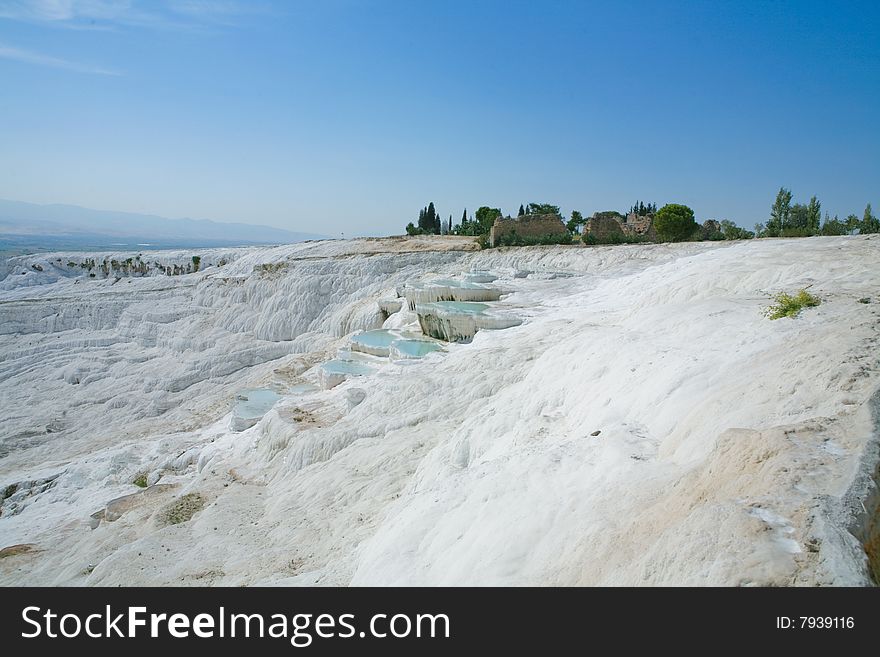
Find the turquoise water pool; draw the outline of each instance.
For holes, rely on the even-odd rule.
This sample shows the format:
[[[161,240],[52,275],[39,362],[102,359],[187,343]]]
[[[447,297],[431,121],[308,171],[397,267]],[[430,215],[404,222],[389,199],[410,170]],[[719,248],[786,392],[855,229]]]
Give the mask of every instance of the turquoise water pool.
[[[476,302],[446,301],[440,301],[429,304],[425,304],[448,313],[455,313],[471,315],[481,314],[491,306],[487,304]]]
[[[358,334],[352,337],[351,341],[356,344],[376,348],[388,348],[394,340],[398,339],[399,336],[393,334],[387,330],[381,329],[379,330],[373,330]]]
[[[281,397],[271,389],[248,389],[240,392],[236,397],[236,401],[233,410],[234,415],[240,418],[245,419],[261,418],[267,412],[271,409]]]
[[[476,283],[490,283],[497,280],[497,276],[489,272],[479,271],[465,273],[465,277],[468,281]]]
[[[338,360],[334,359],[324,363],[320,366],[324,371],[330,374],[335,374],[355,376],[364,376],[373,372],[373,369],[363,364],[349,361]]]
[[[409,339],[401,339],[395,341],[392,345],[392,351],[396,357],[411,358],[422,358],[428,354],[443,349],[439,344],[425,340]]]

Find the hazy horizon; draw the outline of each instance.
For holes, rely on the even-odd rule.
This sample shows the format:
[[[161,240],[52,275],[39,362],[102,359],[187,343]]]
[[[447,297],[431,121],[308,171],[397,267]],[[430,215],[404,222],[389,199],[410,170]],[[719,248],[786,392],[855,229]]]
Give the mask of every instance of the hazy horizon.
[[[87,2],[0,2],[0,70],[7,93],[0,110],[0,197],[38,204],[67,204],[114,211],[265,225],[286,230],[350,236],[399,234],[430,200],[444,219],[488,204],[514,215],[520,203],[550,202],[570,211],[624,210],[636,201],[690,204],[699,220],[728,218],[747,228],[766,220],[777,189],[785,185],[801,203],[815,193],[831,215],[861,214],[867,202],[879,203],[880,56],[872,45],[880,11],[871,3],[616,3],[606,6],[578,3],[424,3],[339,1],[310,5],[275,2]]]

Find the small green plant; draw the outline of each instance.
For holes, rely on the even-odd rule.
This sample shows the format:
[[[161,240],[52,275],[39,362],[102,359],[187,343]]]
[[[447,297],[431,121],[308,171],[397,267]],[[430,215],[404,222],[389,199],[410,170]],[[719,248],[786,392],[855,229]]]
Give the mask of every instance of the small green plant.
[[[189,493],[182,496],[165,507],[161,512],[159,516],[159,524],[162,526],[178,524],[189,521],[194,515],[204,507],[205,501],[203,497],[197,493]]]
[[[802,289],[796,295],[790,295],[783,292],[774,296],[773,299],[776,303],[768,308],[765,313],[768,318],[773,320],[785,317],[796,317],[804,307],[814,307],[820,305],[820,299],[806,291],[806,289]]]
[[[858,299],[858,302],[862,304],[867,304],[871,303],[871,299],[867,297],[863,297],[863,298]]]
[[[132,483],[137,486],[141,488],[147,488],[147,477],[146,473],[141,473],[134,479]]]

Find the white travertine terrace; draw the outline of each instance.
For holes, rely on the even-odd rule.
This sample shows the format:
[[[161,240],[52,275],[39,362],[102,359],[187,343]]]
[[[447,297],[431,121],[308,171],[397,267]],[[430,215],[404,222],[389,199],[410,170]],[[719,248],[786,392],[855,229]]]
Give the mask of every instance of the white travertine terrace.
[[[880,237],[854,237],[606,247],[543,247],[474,251],[467,240],[432,238],[318,242],[224,253],[170,252],[150,254],[152,260],[182,267],[196,254],[206,266],[195,274],[91,277],[66,262],[83,254],[44,254],[14,259],[0,283],[0,478],[0,548],[27,543],[34,548],[0,559],[0,583],[112,585],[297,584],[705,585],[866,584],[869,580],[861,532],[875,508],[870,492],[876,466],[880,325]],[[419,315],[407,306],[383,313],[378,302],[422,280],[467,280],[467,272],[489,272],[504,295],[485,311],[523,321],[505,330],[478,330],[468,344],[451,342],[422,358],[379,357],[348,350],[357,332],[384,329],[409,339],[420,333]],[[281,397],[252,427],[236,432],[229,427],[237,394],[246,389],[272,389]],[[771,321],[762,315],[771,293],[807,288],[823,302],[795,319]],[[168,509],[190,493],[200,501],[190,520],[163,524]],[[333,360],[370,369],[358,376],[336,375],[325,366]]]

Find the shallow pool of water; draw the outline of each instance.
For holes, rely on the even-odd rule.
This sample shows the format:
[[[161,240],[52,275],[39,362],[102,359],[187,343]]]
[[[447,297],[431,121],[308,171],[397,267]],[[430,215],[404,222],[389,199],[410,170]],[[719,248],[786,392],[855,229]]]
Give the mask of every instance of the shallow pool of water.
[[[401,358],[422,358],[428,354],[443,349],[439,344],[425,340],[409,339],[400,339],[392,343],[391,350],[393,356]]]
[[[321,368],[328,373],[333,374],[338,374],[354,376],[363,376],[372,373],[373,369],[364,364],[348,361],[334,359],[321,364]]]
[[[394,340],[398,339],[398,336],[387,330],[382,329],[363,332],[352,337],[352,343],[368,347],[379,348],[388,348]]]
[[[426,304],[444,312],[452,314],[465,314],[472,315],[481,314],[491,306],[487,304],[476,302],[446,301],[439,301],[430,304]]]
[[[236,416],[245,419],[260,418],[273,407],[280,397],[277,393],[269,389],[246,389],[237,394],[233,412]]]

